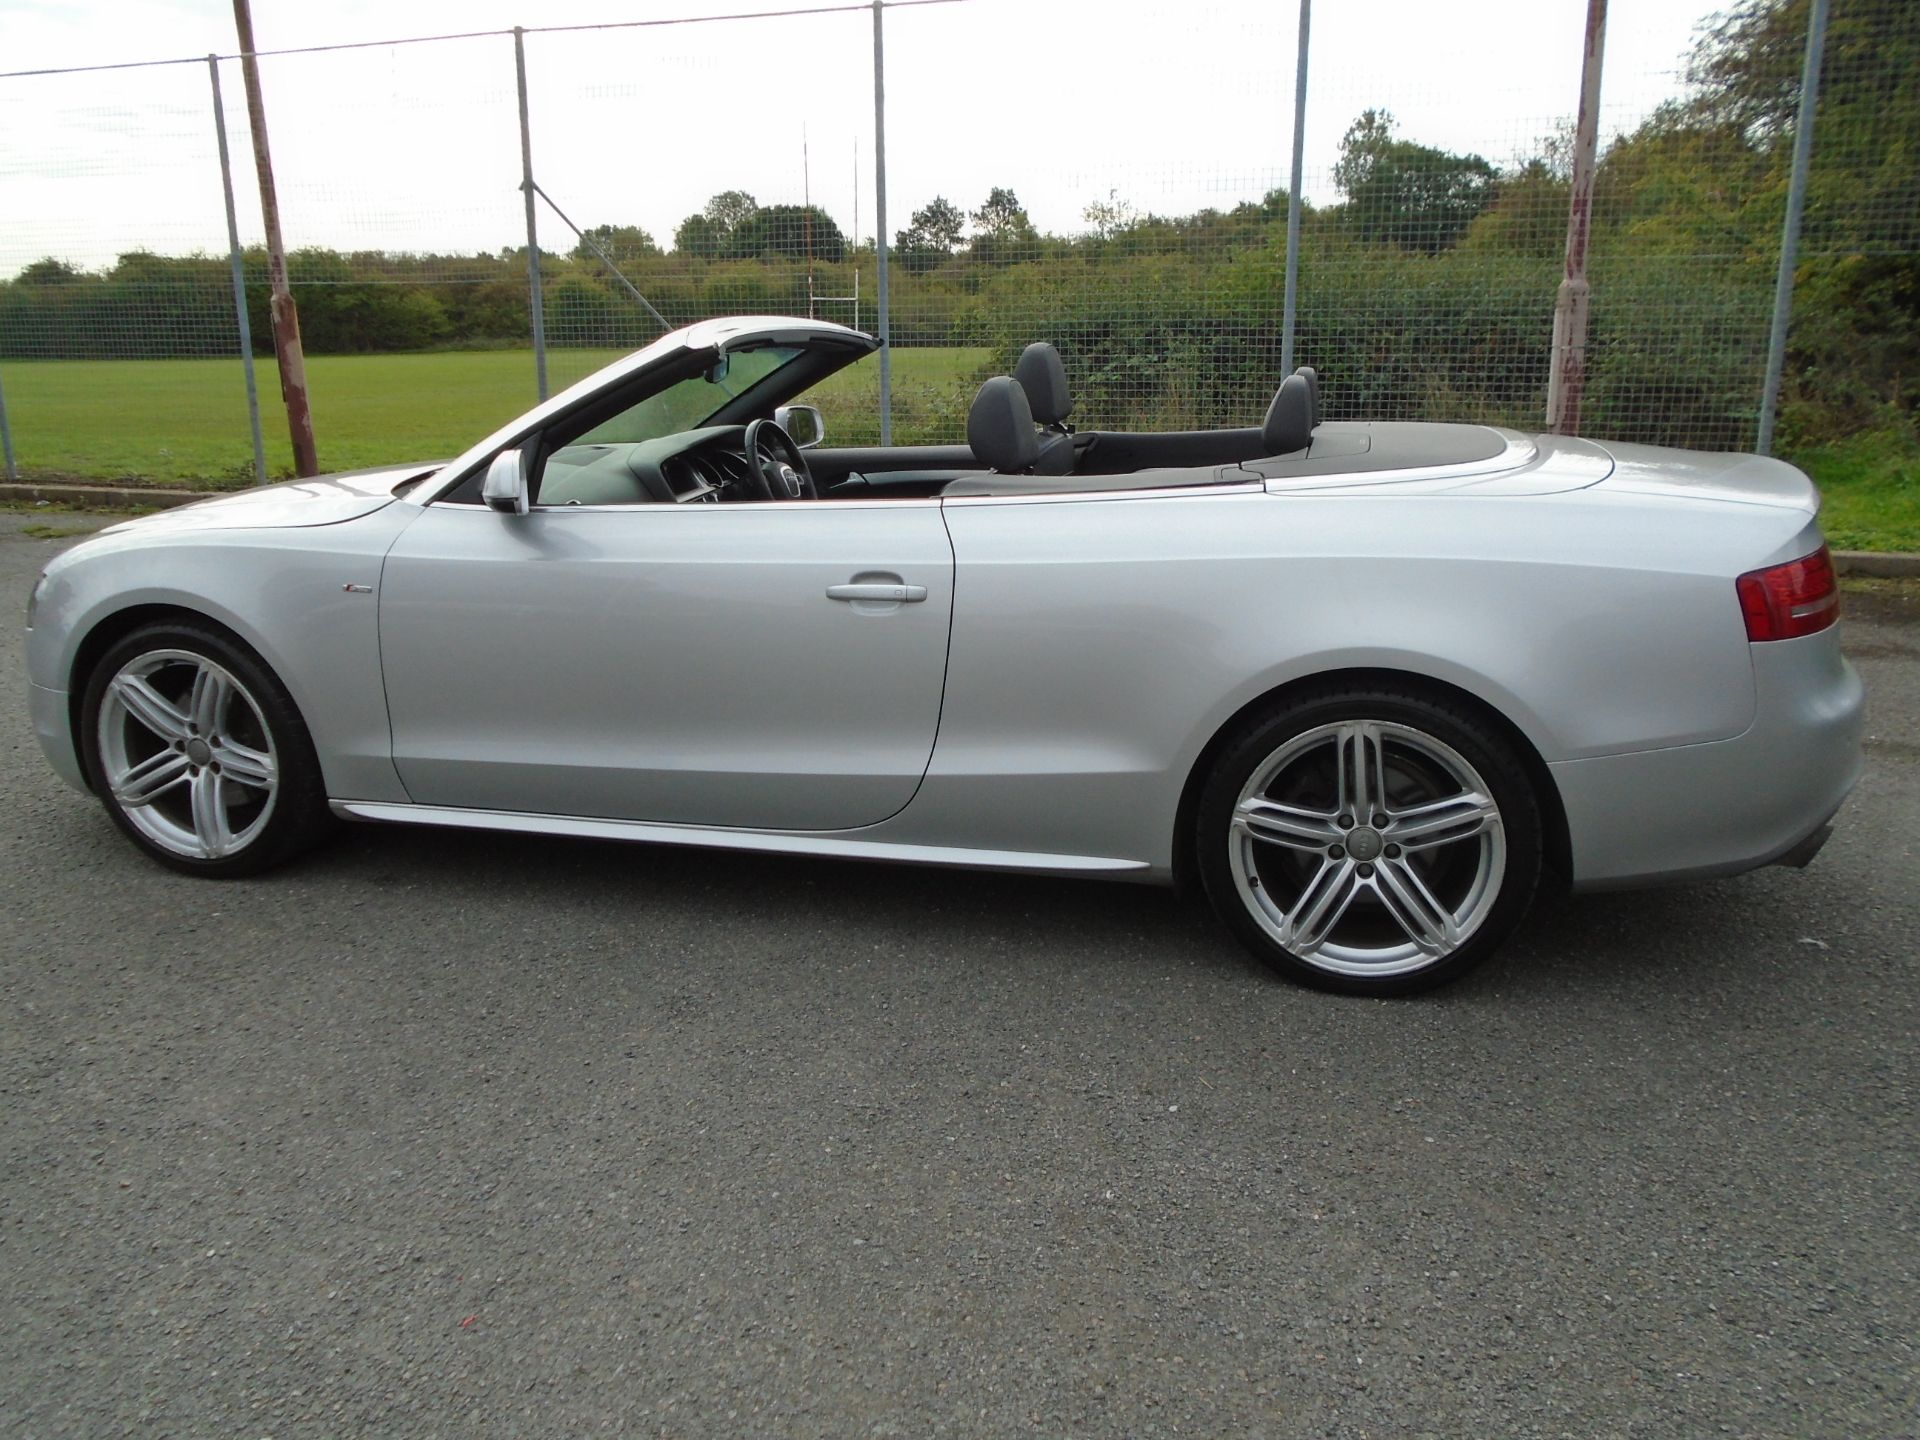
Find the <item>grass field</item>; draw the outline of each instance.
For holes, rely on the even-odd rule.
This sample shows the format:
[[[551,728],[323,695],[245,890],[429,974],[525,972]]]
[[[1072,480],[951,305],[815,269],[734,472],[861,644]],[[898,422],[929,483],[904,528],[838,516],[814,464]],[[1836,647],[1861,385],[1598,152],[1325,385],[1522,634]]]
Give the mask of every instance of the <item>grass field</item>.
[[[251,450],[238,360],[11,362],[0,368],[19,461],[26,478],[139,479],[182,486],[235,487],[252,483]],[[371,356],[320,356],[309,359],[309,379],[320,459],[328,470],[449,457],[530,406],[536,397],[530,350]],[[1827,498],[1822,522],[1836,548],[1920,552],[1920,445],[1904,430],[1874,431],[1788,457],[1812,473]],[[961,438],[967,404],[991,356],[986,349],[928,348],[894,352],[895,441],[903,444]],[[877,362],[870,358],[822,384],[809,398],[826,411],[830,444],[877,444]],[[276,474],[291,474],[291,454],[279,414],[272,361],[261,362],[269,464]],[[552,386],[561,388],[617,356],[617,352],[562,350],[550,355]]]
[[[26,478],[140,479],[169,485],[231,487],[252,483],[252,456],[241,367],[237,360],[8,362],[0,371],[19,464]],[[450,457],[531,406],[537,398],[531,350],[369,356],[315,356],[308,359],[309,389],[320,461],[329,471]],[[897,350],[893,359],[897,440],[955,438],[963,429],[966,404],[988,358],[986,349]],[[830,443],[877,443],[877,364],[871,357],[823,383],[809,399],[826,411]],[[270,470],[290,476],[292,460],[270,357],[257,365]],[[556,391],[624,353],[568,350],[550,353],[550,381]]]

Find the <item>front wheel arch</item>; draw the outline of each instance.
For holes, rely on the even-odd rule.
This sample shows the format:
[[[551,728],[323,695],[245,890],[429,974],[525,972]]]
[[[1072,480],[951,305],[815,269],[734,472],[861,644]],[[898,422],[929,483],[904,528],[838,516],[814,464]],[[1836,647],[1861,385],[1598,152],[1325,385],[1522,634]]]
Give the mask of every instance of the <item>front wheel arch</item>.
[[[1302,697],[1322,689],[1380,687],[1409,689],[1468,710],[1497,730],[1515,751],[1534,790],[1539,808],[1546,867],[1563,889],[1570,884],[1573,872],[1570,828],[1564,805],[1548,766],[1526,734],[1498,709],[1461,687],[1414,672],[1380,668],[1359,667],[1318,672],[1285,683],[1251,699],[1219,726],[1196,758],[1185,780],[1174,820],[1173,869],[1175,883],[1182,894],[1201,894],[1194,834],[1201,792],[1219,754],[1255,717],[1298,702]]]
[[[81,732],[85,694],[94,671],[104,656],[123,638],[149,623],[183,622],[213,628],[257,657],[258,652],[230,628],[204,614],[184,606],[168,604],[143,604],[116,611],[99,619],[77,647],[67,677],[68,723],[77,756],[84,742]],[[94,788],[92,776],[82,764],[82,774],[91,792]]]

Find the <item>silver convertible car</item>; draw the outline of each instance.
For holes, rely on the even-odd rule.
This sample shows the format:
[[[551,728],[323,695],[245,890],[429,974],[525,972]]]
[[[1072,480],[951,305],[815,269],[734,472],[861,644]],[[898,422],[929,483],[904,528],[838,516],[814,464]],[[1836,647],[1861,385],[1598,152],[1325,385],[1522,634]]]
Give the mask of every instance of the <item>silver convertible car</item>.
[[[339,818],[1200,884],[1228,928],[1286,977],[1369,995],[1410,992],[1461,975],[1513,931],[1546,875],[1581,890],[1707,876],[1811,858],[1859,771],[1863,690],[1838,646],[1836,585],[1807,478],[1775,459],[1662,450],[1456,424],[1321,422],[1315,376],[1287,376],[1259,427],[1174,434],[1074,430],[1065,368],[1045,343],[979,389],[961,446],[830,449],[808,389],[877,349],[871,337],[824,322],[752,317],[696,324],[612,365],[496,432],[453,461],[272,486],[113,526],[53,560],[35,588],[28,621],[33,723],[51,764],[155,860],[192,875],[239,876],[288,859]]]

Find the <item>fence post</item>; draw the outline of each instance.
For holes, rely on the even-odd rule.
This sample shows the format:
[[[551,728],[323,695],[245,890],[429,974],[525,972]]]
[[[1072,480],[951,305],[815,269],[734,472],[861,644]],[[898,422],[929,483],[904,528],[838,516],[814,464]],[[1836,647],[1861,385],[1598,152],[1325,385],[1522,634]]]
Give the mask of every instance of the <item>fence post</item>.
[[[876,248],[878,336],[880,340],[879,365],[880,444],[891,445],[891,382],[889,264],[886,230],[886,178],[884,101],[883,0],[873,0],[876,197]]]
[[[240,57],[254,151],[269,269],[273,330],[282,396],[287,416],[296,474],[306,478],[319,472],[297,308],[289,282],[267,131],[259,69],[248,0],[233,0],[241,51]]]
[[[230,159],[217,56],[210,54],[208,58],[215,125],[230,252],[230,263],[239,348],[242,361],[257,482],[266,484],[269,478],[266,459],[245,289],[242,252],[238,232]]]
[[[18,481],[19,474],[5,402],[4,389],[0,386],[0,452],[4,457],[4,467],[7,480],[11,482]]]
[[[1585,374],[1590,294],[1587,267],[1597,146],[1598,114],[1608,0],[1588,0],[1581,86],[1577,116],[1563,280],[1556,295],[1545,426],[1550,432],[1572,435],[1579,433]]]
[[[1806,45],[1786,216],[1784,222],[1756,446],[1759,454],[1771,454],[1791,310],[1810,156],[1828,11],[1828,0],[1812,0]]]
[[[524,45],[524,28],[516,25],[513,30],[517,85],[519,122],[523,176],[522,187],[525,206],[532,333],[535,355],[538,398],[544,401],[549,393],[540,256],[537,240],[535,194],[531,161],[529,110]]]
[[[1287,224],[1287,252],[1283,312],[1281,371],[1283,376],[1293,372],[1297,316],[1296,301],[1299,264],[1299,240],[1302,199],[1304,129],[1309,59],[1310,0],[1299,0],[1299,23],[1291,172]]]

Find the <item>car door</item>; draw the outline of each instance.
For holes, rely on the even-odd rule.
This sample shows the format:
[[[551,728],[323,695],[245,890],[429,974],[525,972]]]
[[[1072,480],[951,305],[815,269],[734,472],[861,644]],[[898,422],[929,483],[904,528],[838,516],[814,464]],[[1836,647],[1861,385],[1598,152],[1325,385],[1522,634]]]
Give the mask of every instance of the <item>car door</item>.
[[[952,600],[953,556],[936,500],[551,507],[512,516],[474,504],[434,503],[403,533],[386,560],[380,587],[380,639],[397,770],[416,804],[763,829],[833,830],[875,824],[908,804],[928,766],[940,710]]]

